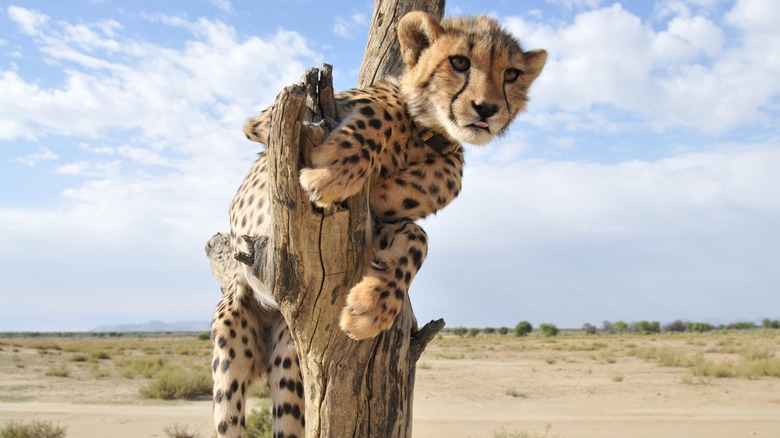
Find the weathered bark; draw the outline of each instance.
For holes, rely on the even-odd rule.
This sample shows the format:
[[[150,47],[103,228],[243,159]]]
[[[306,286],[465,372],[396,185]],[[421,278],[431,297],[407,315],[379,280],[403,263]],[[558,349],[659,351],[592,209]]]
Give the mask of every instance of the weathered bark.
[[[357,86],[361,88],[371,85],[385,77],[400,75],[404,69],[396,34],[396,26],[399,20],[407,13],[413,11],[425,11],[439,20],[443,17],[445,6],[445,0],[411,0],[397,1],[375,0],[373,15]]]
[[[393,327],[374,339],[359,341],[350,340],[338,327],[339,316],[350,288],[361,279],[366,265],[372,256],[370,249],[371,229],[367,188],[332,211],[322,211],[314,207],[299,185],[298,174],[306,164],[312,146],[322,141],[327,134],[328,123],[321,120],[337,120],[329,65],[324,67],[319,80],[315,69],[308,71],[301,84],[288,87],[278,96],[274,112],[268,150],[271,209],[273,236],[255,241],[254,274],[268,285],[288,323],[298,351],[305,388],[307,437],[411,437],[412,403],[416,362],[427,344],[445,324],[443,320],[432,321],[419,331],[408,299]],[[395,33],[396,22],[409,10],[424,10],[439,18],[443,15],[444,0],[384,1],[376,0],[374,15],[358,86],[368,86],[386,75],[400,73],[402,65]],[[218,276],[224,269],[214,266],[224,236],[216,235],[206,247],[212,260],[212,268]]]
[[[303,84],[286,88],[277,100],[268,152],[269,156],[274,237],[269,242],[261,241],[255,248],[256,276],[265,280],[277,301],[296,342],[306,391],[307,436],[367,436],[398,437],[411,436],[412,394],[416,361],[427,343],[443,326],[441,319],[419,331],[408,299],[393,329],[372,340],[354,341],[346,337],[338,327],[339,315],[350,288],[360,280],[365,266],[371,257],[370,245],[371,229],[366,190],[346,201],[343,207],[324,212],[314,208],[299,185],[297,176],[308,153],[307,146],[320,142],[324,134],[316,116],[308,110],[319,100],[314,93],[315,79],[310,71],[306,76]]]

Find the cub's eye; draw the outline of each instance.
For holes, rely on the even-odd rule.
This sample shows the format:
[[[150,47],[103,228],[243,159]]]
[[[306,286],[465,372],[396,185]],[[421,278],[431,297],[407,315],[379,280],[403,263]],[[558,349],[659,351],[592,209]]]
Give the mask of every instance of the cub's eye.
[[[512,83],[516,81],[523,72],[521,70],[513,68],[510,68],[505,71],[504,77],[504,81],[507,83]]]
[[[463,56],[456,55],[449,58],[452,66],[456,71],[461,72],[466,72],[470,67],[470,60]]]

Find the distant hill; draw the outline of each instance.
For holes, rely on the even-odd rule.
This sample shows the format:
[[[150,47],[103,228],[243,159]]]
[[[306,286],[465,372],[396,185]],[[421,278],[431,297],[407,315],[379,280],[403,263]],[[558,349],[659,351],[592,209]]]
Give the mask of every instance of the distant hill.
[[[147,323],[135,324],[103,325],[89,330],[91,332],[199,332],[210,331],[210,323],[207,321],[188,321],[168,323],[157,321],[145,322]]]

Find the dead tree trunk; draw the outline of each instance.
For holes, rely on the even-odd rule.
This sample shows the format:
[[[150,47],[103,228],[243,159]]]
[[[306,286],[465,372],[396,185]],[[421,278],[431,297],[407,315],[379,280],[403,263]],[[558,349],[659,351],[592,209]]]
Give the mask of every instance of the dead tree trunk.
[[[425,11],[439,20],[443,17],[445,6],[445,0],[398,0],[394,1],[380,0],[375,0],[373,15],[357,86],[361,88],[371,85],[385,77],[401,75],[403,67],[399,46],[396,36],[396,27],[399,20],[410,11]]]
[[[416,362],[427,344],[444,325],[444,320],[432,321],[419,330],[408,299],[392,328],[373,340],[353,341],[339,329],[338,320],[348,292],[362,277],[365,266],[370,259],[371,228],[367,189],[348,200],[341,209],[323,212],[315,209],[299,185],[298,174],[305,165],[312,145],[320,143],[327,133],[322,119],[337,119],[329,66],[324,66],[319,79],[316,68],[307,72],[301,84],[288,87],[277,98],[268,148],[273,237],[255,242],[254,274],[267,284],[277,301],[295,340],[304,381],[306,404],[306,437],[410,437],[412,424],[412,404]],[[370,85],[386,75],[400,73],[402,67],[395,30],[398,20],[410,10],[423,10],[441,19],[445,0],[377,1],[359,82],[360,87]]]

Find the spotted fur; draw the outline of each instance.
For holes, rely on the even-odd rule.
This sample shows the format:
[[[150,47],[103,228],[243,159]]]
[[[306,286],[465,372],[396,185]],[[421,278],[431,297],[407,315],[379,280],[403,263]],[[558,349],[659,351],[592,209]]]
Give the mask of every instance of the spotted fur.
[[[483,144],[504,133],[513,119],[525,109],[529,87],[545,65],[546,53],[542,50],[527,51],[493,19],[482,16],[450,19],[440,23],[425,13],[411,12],[399,22],[397,32],[406,71],[400,79],[388,79],[366,89],[347,91],[336,96],[342,122],[312,153],[312,167],[301,171],[300,182],[314,204],[325,208],[351,197],[368,184],[370,208],[374,217],[373,261],[361,281],[350,290],[340,318],[340,328],[355,340],[371,338],[390,328],[408,295],[408,289],[427,254],[427,234],[414,221],[435,213],[450,203],[460,193],[464,159],[461,143]],[[214,340],[214,415],[219,437],[238,437],[244,433],[246,388],[255,380],[265,374],[274,399],[274,437],[301,437],[304,429],[304,391],[296,352],[291,336],[272,296],[244,265],[239,264],[233,272],[211,326]],[[232,250],[249,251],[241,236],[264,236],[270,233],[268,193],[267,157],[262,152],[237,192],[230,209]],[[267,144],[273,108],[246,123],[244,130],[249,139]]]

